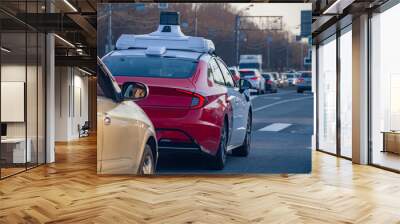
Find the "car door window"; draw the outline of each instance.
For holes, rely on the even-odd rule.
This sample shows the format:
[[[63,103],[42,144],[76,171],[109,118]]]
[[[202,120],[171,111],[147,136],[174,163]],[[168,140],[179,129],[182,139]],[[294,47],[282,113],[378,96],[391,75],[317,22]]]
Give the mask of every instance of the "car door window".
[[[215,83],[222,85],[225,85],[225,81],[221,72],[217,64],[214,59],[211,59],[210,62],[210,66],[212,70],[213,79]]]
[[[100,86],[98,82],[97,83],[97,96],[103,96],[104,98],[105,95],[103,91],[101,86]]]
[[[103,69],[102,66],[98,66],[98,70],[97,75],[98,73],[97,82],[97,88],[98,88],[97,92],[99,96],[103,96],[107,98],[109,98],[115,101],[119,101],[119,99],[120,97],[118,92],[116,91],[115,86],[113,82]]]
[[[232,76],[227,68],[223,62],[219,59],[216,60],[218,64],[222,74],[225,80],[226,86],[231,87],[235,87],[235,83],[232,77]]]

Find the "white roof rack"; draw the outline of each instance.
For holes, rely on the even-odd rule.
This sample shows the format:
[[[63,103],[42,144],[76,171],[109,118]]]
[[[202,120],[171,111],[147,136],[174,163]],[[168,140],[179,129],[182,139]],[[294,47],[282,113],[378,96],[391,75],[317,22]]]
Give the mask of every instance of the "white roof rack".
[[[212,53],[216,50],[214,44],[211,40],[201,37],[185,36],[181,31],[180,26],[176,25],[159,25],[158,30],[150,34],[142,35],[122,34],[116,43],[116,49],[121,50],[140,48],[141,49],[147,49],[151,47],[165,48],[171,50],[182,50],[198,52],[203,53]]]

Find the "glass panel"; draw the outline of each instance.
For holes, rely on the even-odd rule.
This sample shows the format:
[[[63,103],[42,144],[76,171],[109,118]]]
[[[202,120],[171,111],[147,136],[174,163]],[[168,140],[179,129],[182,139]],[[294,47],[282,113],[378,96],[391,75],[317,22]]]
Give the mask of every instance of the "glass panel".
[[[372,90],[371,109],[371,116],[372,123],[371,127],[372,139],[372,163],[393,169],[400,170],[400,108],[398,95],[400,95],[400,66],[398,58],[398,52],[400,52],[400,34],[397,29],[392,28],[397,27],[400,20],[400,5],[397,5],[392,8],[380,14],[374,16],[371,21],[372,29],[372,71],[371,86]]]
[[[350,31],[343,34],[340,38],[340,70],[341,68],[340,77],[340,109],[341,131],[341,155],[350,158],[352,157],[352,32]]]
[[[3,130],[1,144],[1,155],[2,177],[8,176],[25,170],[26,160],[30,161],[30,150],[26,151],[26,145],[29,149],[30,141],[27,145],[26,136],[25,101],[26,87],[26,76],[27,72],[26,61],[26,32],[14,33],[7,33],[3,32],[1,35],[1,44],[2,48],[7,50],[1,50],[1,119]]]
[[[332,153],[336,153],[336,39],[333,40],[319,47],[318,63],[319,67],[318,76],[319,74],[318,81],[319,88],[318,95],[319,105],[319,110],[318,137],[319,149],[325,151]]]

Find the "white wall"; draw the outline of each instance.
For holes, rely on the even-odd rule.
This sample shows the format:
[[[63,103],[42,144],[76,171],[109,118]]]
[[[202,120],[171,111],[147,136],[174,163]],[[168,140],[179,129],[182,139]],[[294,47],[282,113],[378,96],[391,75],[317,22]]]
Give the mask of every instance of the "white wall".
[[[45,144],[44,137],[45,133],[44,126],[45,126],[44,105],[44,77],[41,66],[36,66],[14,63],[6,63],[1,66],[1,82],[23,82],[26,86],[26,101],[22,103],[22,107],[16,108],[7,107],[3,105],[1,109],[3,113],[16,113],[11,110],[20,110],[18,113],[26,114],[26,121],[24,117],[21,122],[5,122],[7,125],[7,138],[24,138],[26,134],[28,141],[28,146],[31,150],[31,161],[34,162],[44,163]],[[23,88],[20,93],[23,95],[25,90]],[[8,96],[2,94],[2,98]]]
[[[14,64],[5,64],[1,66],[1,81],[4,82],[22,82],[26,83],[25,77],[26,75],[26,69],[28,69],[28,71],[33,69],[34,68],[28,66],[28,68],[25,67],[25,63],[24,65]],[[25,137],[25,130],[26,122],[7,122],[7,136],[10,137]],[[36,96],[36,90],[32,93],[28,92],[27,95],[28,97],[32,96]],[[29,113],[28,116],[28,121],[30,121],[34,119],[30,115]],[[2,110],[7,110],[7,108],[2,108]],[[28,99],[27,98],[28,102],[33,101]],[[36,85],[36,81],[34,84]]]
[[[68,67],[56,67],[56,80],[55,87],[56,85],[55,98],[55,141],[69,141],[79,138],[78,125],[83,125],[88,119],[88,78],[76,68]]]

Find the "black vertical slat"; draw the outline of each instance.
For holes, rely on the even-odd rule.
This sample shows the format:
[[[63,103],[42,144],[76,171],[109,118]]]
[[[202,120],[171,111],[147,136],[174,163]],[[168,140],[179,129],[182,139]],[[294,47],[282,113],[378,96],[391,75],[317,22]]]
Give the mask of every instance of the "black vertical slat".
[[[371,61],[372,51],[372,31],[371,27],[372,23],[371,24],[372,16],[372,10],[368,11],[368,23],[367,28],[368,26],[367,35],[367,47],[368,45],[367,62],[368,66],[367,73],[367,82],[368,87],[367,92],[368,92],[367,97],[367,109],[368,107],[367,116],[368,122],[367,126],[368,138],[368,164],[373,164],[373,160],[372,133],[372,84],[372,65]]]
[[[0,49],[0,124],[2,124],[1,119],[1,92],[2,74],[1,72],[2,68],[1,70],[2,64],[2,53]],[[2,150],[2,144],[0,144],[0,179],[2,179],[2,158],[1,154]],[[2,45],[2,24],[0,21],[0,48]]]
[[[316,136],[316,149],[319,150],[319,62],[318,64],[319,58],[319,44],[317,44],[316,47],[316,76],[315,74],[316,82],[316,116],[316,132],[315,130]]]
[[[36,64],[36,112],[37,114],[36,119],[37,117],[36,124],[36,166],[38,166],[39,162],[39,68],[38,70],[39,64],[39,33],[40,32],[36,31],[36,55],[37,59]],[[36,13],[39,13],[39,1],[37,0],[36,3]]]
[[[44,154],[44,163],[47,163],[47,148],[48,144],[47,139],[47,124],[48,126],[47,117],[47,86],[48,88],[47,81],[48,76],[47,67],[47,45],[48,41],[47,40],[48,34],[49,33],[45,32],[44,39],[44,92],[44,137],[43,135],[44,141],[44,149],[45,147]],[[48,13],[47,0],[45,0],[44,5],[45,3],[45,12]]]
[[[341,154],[341,91],[340,87],[341,81],[341,68],[340,59],[341,61],[340,54],[341,54],[340,49],[340,42],[341,32],[339,28],[340,27],[337,27],[336,38],[336,153],[340,158]]]
[[[27,126],[28,122],[27,117],[27,87],[28,75],[27,77],[28,69],[28,27],[26,23],[25,24],[25,78],[24,99],[24,107],[25,129],[25,170],[27,170],[27,149],[28,145],[27,138],[28,127]],[[25,21],[27,21],[27,0],[25,2]]]
[[[74,119],[76,115],[75,112],[75,71],[74,67],[71,67],[71,72],[72,72],[71,76],[72,86],[71,90],[72,96],[72,113]]]

